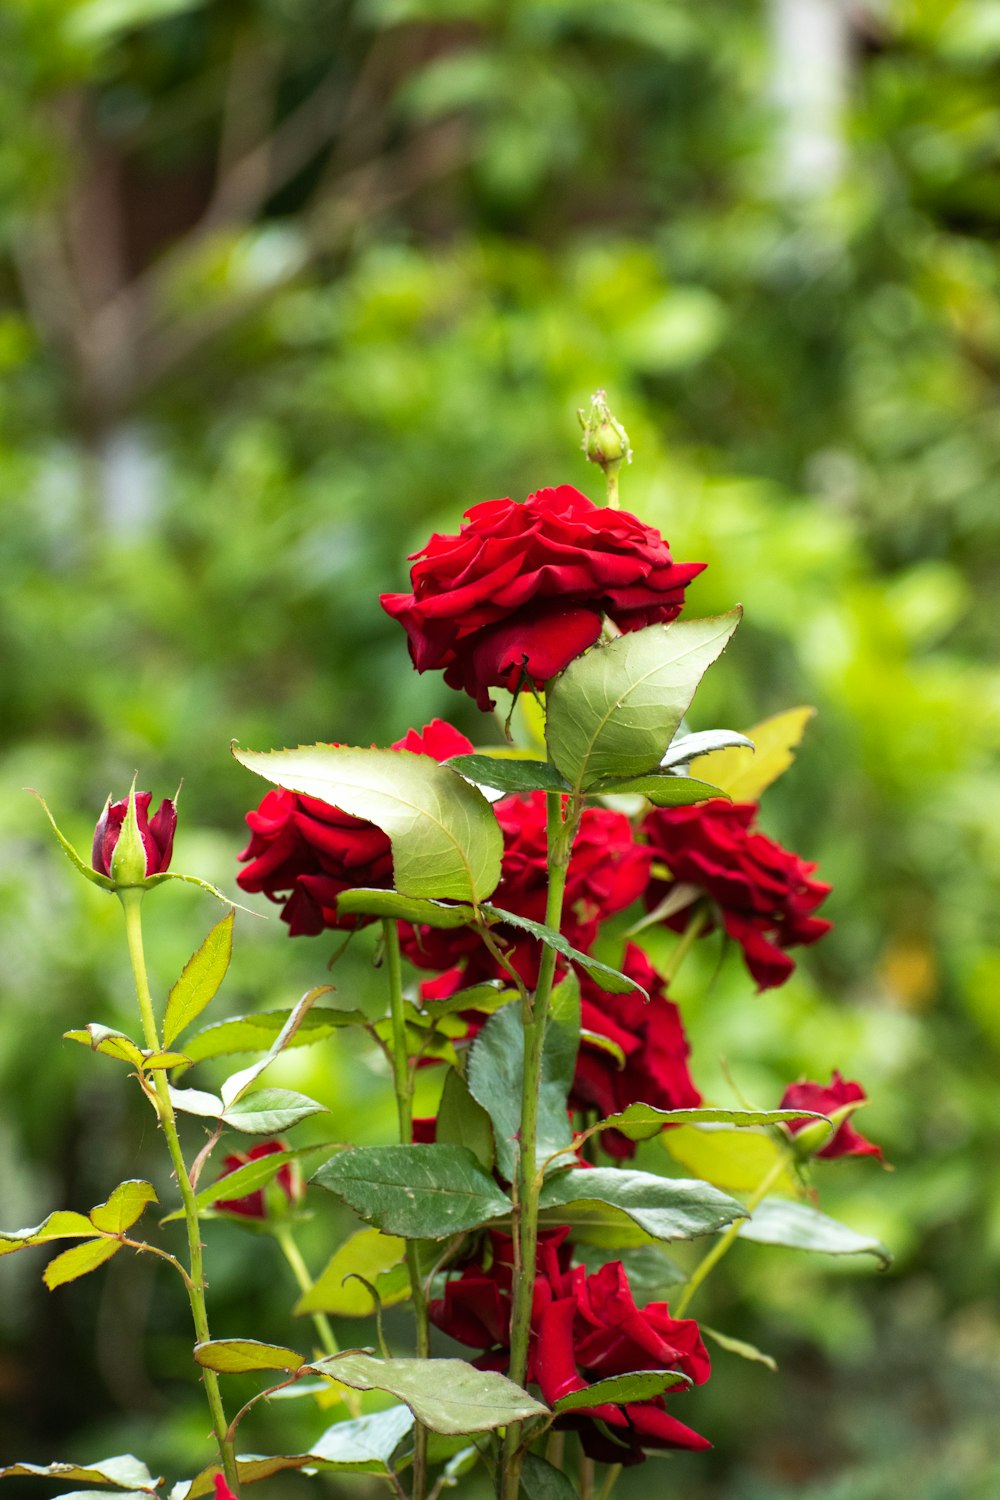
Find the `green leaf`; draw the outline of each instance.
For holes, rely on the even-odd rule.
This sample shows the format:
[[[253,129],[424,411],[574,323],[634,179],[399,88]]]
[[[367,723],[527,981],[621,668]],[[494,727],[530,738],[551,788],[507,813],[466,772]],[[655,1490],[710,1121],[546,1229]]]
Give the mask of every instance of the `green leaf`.
[[[535,790],[568,791],[569,785],[552,764],[544,761],[524,759],[495,759],[487,754],[467,754],[450,758],[446,764],[471,782],[507,793],[523,793]]]
[[[291,1012],[265,1056],[249,1067],[230,1076],[221,1086],[220,1093],[227,1112],[246,1093],[254,1082],[293,1040],[317,998],[326,991],[323,986],[310,990],[301,998]]]
[[[241,1484],[247,1484],[271,1477],[279,1472],[301,1470],[310,1464],[310,1455],[272,1455],[265,1457],[243,1456],[236,1459],[237,1474]],[[219,1465],[217,1461],[197,1475],[188,1487],[174,1486],[167,1500],[201,1500],[201,1496],[212,1495],[215,1477],[219,1472]],[[116,1496],[108,1500],[117,1500]]]
[[[407,1404],[418,1420],[437,1433],[456,1434],[490,1430],[533,1417],[548,1415],[548,1409],[500,1373],[480,1371],[464,1361],[452,1359],[402,1359],[382,1360],[364,1353],[349,1353],[317,1361],[313,1370],[358,1390],[385,1390]]]
[[[730,730],[718,729],[675,736],[660,762],[661,770],[689,763],[695,758],[732,747],[742,747],[754,753],[754,742],[747,736]]]
[[[400,891],[372,888],[355,888],[344,892],[336,899],[339,914],[361,914],[395,919],[442,929],[458,928],[476,919],[474,909],[466,903],[446,904],[442,902],[401,895]]]
[[[788,1159],[787,1144],[780,1141],[771,1130],[752,1126],[736,1127],[728,1124],[692,1126],[682,1124],[664,1133],[661,1142],[671,1157],[689,1171],[720,1188],[738,1192],[753,1192],[768,1173],[779,1168],[783,1158],[787,1163],[774,1180],[775,1190],[795,1195],[803,1191],[794,1166]]]
[[[257,1091],[248,1097],[239,1099],[221,1113],[218,1118],[229,1127],[247,1134],[268,1136],[281,1133],[308,1117],[326,1111],[326,1106],[298,1092],[276,1088],[265,1088]]]
[[[577,1491],[567,1476],[539,1455],[529,1453],[525,1456],[522,1474],[522,1491],[528,1500],[577,1500]]]
[[[671,1110],[661,1110],[649,1105],[638,1103],[629,1106],[620,1113],[606,1118],[598,1123],[598,1130],[615,1129],[632,1140],[648,1139],[659,1133],[665,1126],[686,1124],[690,1125],[721,1124],[737,1128],[757,1127],[778,1124],[805,1117],[802,1112],[791,1110],[753,1111],[709,1107]],[[823,1120],[826,1116],[805,1112],[808,1117]]]
[[[63,851],[77,870],[87,879],[105,891],[111,892],[115,891],[115,883],[109,878],[96,872],[78,853],[73,846],[64,836],[55,821],[44,799],[32,788],[27,788],[40,804]]]
[[[440,999],[430,999],[422,1001],[422,1008],[429,1015],[435,1018],[470,1010],[490,1015],[514,998],[514,991],[504,987],[503,981],[489,981],[472,986]]]
[[[219,1118],[224,1107],[221,1099],[209,1092],[192,1089],[179,1089],[168,1086],[169,1097],[175,1110],[184,1113],[206,1118]]]
[[[390,1234],[419,1239],[441,1239],[511,1213],[510,1201],[467,1148],[451,1145],[414,1145],[362,1148],[353,1148],[325,1163],[311,1180],[337,1195],[363,1219]]]
[[[589,788],[587,796],[640,795],[659,808],[692,805],[702,801],[718,798],[729,800],[728,795],[715,786],[684,776],[667,773],[661,774],[654,773],[625,779],[609,778]]]
[[[495,1158],[494,1134],[489,1114],[470,1092],[467,1082],[455,1068],[448,1068],[437,1111],[436,1140],[437,1144],[454,1144],[466,1147],[472,1151],[486,1171],[492,1171]]]
[[[149,1204],[159,1201],[151,1183],[140,1180],[129,1180],[118,1185],[112,1192],[106,1202],[93,1208],[88,1216],[95,1227],[104,1233],[117,1235],[125,1233],[141,1216]]]
[[[163,1043],[168,1048],[176,1038],[209,1004],[222,984],[231,960],[235,912],[231,910],[210,931],[201,945],[188,962],[168,996],[163,1026]]]
[[[539,1207],[546,1209],[581,1203],[607,1205],[624,1213],[653,1238],[666,1241],[692,1238],[716,1231],[747,1214],[742,1204],[705,1182],[660,1177],[650,1173],[609,1168],[574,1168],[551,1176],[542,1187]]]
[[[17,1463],[0,1469],[0,1479],[10,1477],[50,1477],[67,1482],[110,1485],[127,1490],[139,1489],[153,1491],[157,1484],[145,1464],[130,1454],[110,1457],[87,1465],[79,1465],[68,1462],[56,1462],[43,1466],[26,1463]]]
[[[296,1153],[289,1148],[254,1159],[236,1168],[197,1193],[194,1201],[198,1211],[211,1208],[218,1200],[237,1200],[266,1186],[287,1163],[295,1159]],[[167,1216],[162,1223],[185,1216],[182,1208]]]
[[[244,1339],[216,1339],[194,1345],[194,1360],[201,1366],[219,1373],[244,1373],[269,1370],[295,1371],[306,1363],[305,1358],[296,1351],[285,1347]]]
[[[261,776],[296,793],[313,796],[382,828],[392,844],[395,887],[404,895],[478,903],[490,895],[500,878],[503,843],[500,827],[485,798],[460,775],[427,756],[398,751],[318,745],[263,753],[233,749],[238,761]]]
[[[363,1277],[368,1283],[375,1283],[379,1275],[403,1261],[406,1249],[405,1239],[383,1234],[374,1228],[365,1228],[351,1235],[335,1252],[308,1292],[303,1295],[294,1308],[295,1316],[321,1312],[338,1316],[367,1317],[375,1312],[376,1304],[372,1294],[358,1277]],[[389,1300],[402,1302],[408,1294],[407,1286]],[[379,1293],[383,1306],[389,1305]]]
[[[101,1238],[89,1240],[61,1253],[48,1263],[43,1274],[43,1280],[50,1290],[83,1276],[94,1270],[118,1252],[123,1247],[118,1239]]]
[[[550,758],[576,789],[587,790],[603,779],[636,777],[657,767],[678,728],[703,674],[722,652],[739,623],[742,611],[738,608],[722,616],[701,620],[683,619],[630,632],[575,659],[548,689],[546,732]]]
[[[774,1372],[779,1368],[773,1358],[746,1341],[740,1340],[709,1327],[699,1321],[700,1332],[725,1350],[751,1362],[761,1363]]]
[[[140,1047],[122,1032],[97,1023],[89,1023],[85,1029],[63,1032],[64,1039],[71,1039],[89,1047],[94,1051],[115,1058],[140,1070],[146,1065],[146,1055]]]
[[[279,1010],[239,1016],[210,1024],[185,1042],[185,1056],[193,1063],[217,1056],[247,1052],[265,1051],[288,1023],[293,1011]],[[339,1009],[331,1007],[316,1007],[303,1016],[295,1033],[285,1041],[285,1049],[309,1045],[325,1040],[340,1028],[352,1025],[368,1025],[368,1016],[359,1009]],[[313,993],[315,998],[331,992],[330,986],[320,986]]]
[[[553,948],[563,957],[582,968],[606,991],[612,993],[639,992],[647,1001],[649,996],[641,986],[624,974],[573,948],[559,932],[552,928],[515,913],[484,903],[481,910],[488,919],[509,924],[528,932],[541,942]]]
[[[411,1431],[414,1424],[413,1414],[406,1405],[399,1405],[351,1420],[339,1422],[326,1430],[310,1449],[310,1459],[322,1460],[321,1469],[379,1473],[388,1472],[393,1453]]]
[[[630,1248],[621,1248],[612,1258],[621,1261],[637,1304],[642,1306],[654,1301],[669,1301],[673,1288],[687,1280],[685,1273],[663,1250],[659,1244],[645,1244]],[[584,1245],[574,1245],[574,1260],[584,1266],[589,1275],[599,1271],[609,1258],[606,1248]]]
[[[675,1370],[641,1370],[600,1380],[585,1389],[569,1393],[553,1402],[553,1410],[558,1413],[586,1409],[604,1404],[623,1405],[630,1402],[647,1401],[674,1387],[691,1385],[689,1378]]]
[[[752,1219],[740,1226],[739,1233],[741,1237],[755,1242],[834,1254],[870,1254],[876,1257],[886,1269],[893,1258],[884,1245],[876,1239],[853,1230],[806,1204],[770,1196],[754,1209]]]

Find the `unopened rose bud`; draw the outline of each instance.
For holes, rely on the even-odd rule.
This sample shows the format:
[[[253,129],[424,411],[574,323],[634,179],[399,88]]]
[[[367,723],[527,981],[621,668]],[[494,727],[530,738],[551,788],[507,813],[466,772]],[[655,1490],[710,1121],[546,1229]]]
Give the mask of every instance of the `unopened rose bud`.
[[[140,792],[116,802],[108,801],[95,829],[91,865],[97,873],[112,878],[120,886],[139,885],[146,877],[166,871],[170,863],[177,818],[175,801],[165,798],[154,817],[149,817],[151,792]],[[133,808],[132,817],[128,814],[131,800]]]
[[[609,408],[604,390],[598,390],[592,398],[590,413],[586,417],[581,409],[578,414],[583,430],[582,448],[588,460],[601,466],[607,476],[610,471],[614,472],[622,462],[631,463],[632,454],[627,433],[621,423],[616,420]]]

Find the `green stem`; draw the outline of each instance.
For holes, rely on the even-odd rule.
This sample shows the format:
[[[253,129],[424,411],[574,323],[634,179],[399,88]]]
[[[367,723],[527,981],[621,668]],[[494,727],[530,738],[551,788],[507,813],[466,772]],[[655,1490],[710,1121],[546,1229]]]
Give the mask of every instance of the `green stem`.
[[[537,1161],[537,1121],[546,1025],[557,960],[556,950],[546,945],[541,956],[538,983],[533,997],[526,993],[521,1003],[524,1034],[524,1067],[513,1231],[515,1246],[510,1375],[516,1384],[525,1385],[528,1363],[531,1311],[534,1288],[540,1184]],[[545,925],[559,931],[570,855],[579,814],[575,804],[564,821],[561,793],[547,793],[549,873]],[[501,1485],[501,1500],[518,1500],[523,1453],[519,1453],[520,1424],[512,1424],[505,1433]]]
[[[665,986],[669,988],[685,958],[701,934],[708,920],[708,912],[703,908],[693,913],[686,928],[673,949],[667,962],[660,971]]]
[[[400,1140],[403,1145],[412,1144],[413,1070],[408,1057],[403,1003],[401,959],[398,927],[393,919],[384,919],[383,931],[389,987],[392,1036],[392,1061]],[[430,1358],[430,1342],[427,1300],[416,1244],[409,1238],[406,1242],[406,1261],[416,1324],[416,1352],[418,1358]],[[414,1430],[413,1500],[424,1500],[427,1475],[427,1429],[417,1421]]]
[[[312,1291],[314,1283],[289,1225],[282,1225],[273,1231],[276,1240],[283,1253],[301,1292],[305,1295]],[[312,1320],[322,1348],[327,1356],[333,1356],[340,1352],[337,1341],[327,1317],[324,1313],[313,1313]]]
[[[622,1472],[622,1464],[611,1464],[609,1468],[603,1484],[599,1493],[598,1500],[609,1500],[615,1485]]]
[[[195,1194],[187,1170],[180,1144],[174,1111],[164,1071],[156,1069],[155,1084],[158,1115],[183,1203],[189,1254],[189,1278],[188,1293],[197,1342],[204,1343],[210,1339],[206,1304],[202,1246]],[[159,1052],[161,1047],[145,963],[141,919],[142,889],[122,888],[117,892],[124,911],[127,939],[146,1045],[150,1051]],[[220,1458],[228,1486],[238,1495],[239,1483],[232,1442],[229,1436],[216,1372],[205,1369],[202,1375]]]
[[[621,460],[604,465],[607,493],[607,504],[610,509],[620,509],[619,484],[619,470],[621,466]]]
[[[738,1220],[720,1237],[694,1269],[674,1310],[674,1316],[679,1318],[684,1316],[695,1294],[708,1275],[728,1251],[738,1235],[742,1220]],[[746,1207],[749,1215],[767,1195],[776,1182],[794,1159],[794,1152],[788,1150],[781,1153],[748,1199]]]

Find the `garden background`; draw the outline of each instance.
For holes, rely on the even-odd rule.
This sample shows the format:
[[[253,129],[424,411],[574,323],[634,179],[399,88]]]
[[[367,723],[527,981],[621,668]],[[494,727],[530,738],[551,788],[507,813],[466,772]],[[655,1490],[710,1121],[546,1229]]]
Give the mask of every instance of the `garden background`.
[[[148,1171],[149,1122],[111,1063],[59,1039],[68,1027],[129,1016],[130,982],[117,904],[71,874],[23,787],[36,786],[81,848],[109,792],[122,796],[136,767],[157,801],[184,779],[175,863],[234,892],[235,858],[261,788],[229,758],[229,740],[260,748],[323,739],[384,744],[438,714],[482,740],[474,707],[413,670],[377,593],[405,586],[405,554],[475,501],[567,481],[600,496],[578,450],[574,410],[605,385],[638,455],[622,476],[624,505],[663,530],[678,557],[710,563],[691,591],[699,615],[745,604],[739,639],[702,686],[691,725],[738,728],[799,702],[819,709],[795,767],[764,799],[763,829],[819,864],[836,929],[783,989],[754,998],[737,959],[703,943],[678,985],[705,1095],[730,1103],[722,1059],[754,1105],[773,1107],[788,1079],[843,1067],[871,1096],[862,1124],[897,1169],[845,1161],[821,1177],[823,1207],[890,1244],[892,1272],[742,1244],[709,1287],[699,1314],[774,1354],[779,1374],[719,1352],[696,1421],[717,1446],[626,1475],[622,1493],[721,1500],[985,1500],[998,1492],[1000,1218],[1000,953],[997,924],[1000,788],[989,765],[1000,738],[1000,409],[1000,5],[984,0],[268,0],[6,0],[0,13],[0,660],[0,990],[0,1201],[5,1228],[38,1222],[52,1207],[89,1207],[119,1178]],[[171,1470],[202,1463],[204,1415],[182,1383],[191,1335],[154,1265],[120,1256],[104,1274],[49,1295],[33,1252],[4,1262],[0,1290],[0,1459],[88,1458],[130,1449]],[[287,1342],[292,1295],[270,1245],[225,1222],[210,1227],[212,1325]],[[359,1046],[346,1042],[286,1057],[274,1074],[330,1103],[333,1137],[392,1139],[392,1090]],[[227,1011],[285,1006],[325,975],[330,942],[288,939],[274,912],[267,923],[241,917]],[[148,904],[151,965],[165,987],[214,917],[207,897],[177,886]],[[374,993],[364,939],[334,972],[341,997]],[[339,1211],[325,1202],[304,1237],[314,1271],[326,1260]],[[301,1403],[274,1403],[265,1418],[285,1435],[307,1419]],[[358,1477],[327,1493],[380,1494],[379,1482]],[[310,1481],[292,1476],[267,1487],[294,1500]]]

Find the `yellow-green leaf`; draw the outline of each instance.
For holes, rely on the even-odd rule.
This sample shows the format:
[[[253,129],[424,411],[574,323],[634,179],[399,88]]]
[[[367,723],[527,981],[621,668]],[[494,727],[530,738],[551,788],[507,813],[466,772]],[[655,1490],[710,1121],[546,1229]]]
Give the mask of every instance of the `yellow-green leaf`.
[[[196,1344],[194,1351],[195,1360],[201,1366],[220,1373],[243,1373],[267,1370],[295,1371],[306,1362],[304,1357],[292,1349],[252,1340],[230,1339],[218,1339]]]
[[[169,994],[164,1018],[163,1035],[164,1046],[169,1047],[175,1039],[210,1003],[223,981],[231,960],[235,911],[231,910],[212,929],[188,962]]]
[[[766,719],[747,731],[747,735],[754,743],[755,749],[732,747],[707,754],[692,761],[689,770],[691,776],[704,779],[723,790],[736,802],[758,801],[761,795],[793,762],[796,750],[815,711],[812,707],[805,706],[791,709]]]
[[[680,1125],[662,1134],[663,1144],[673,1159],[702,1179],[728,1191],[752,1193],[788,1150],[769,1130],[746,1127]],[[803,1189],[790,1163],[774,1180],[773,1191],[800,1196]]]
[[[43,1274],[43,1280],[50,1290],[74,1280],[94,1270],[117,1253],[123,1247],[119,1240],[101,1237],[77,1245],[55,1257],[47,1266]]]
[[[375,1310],[374,1298],[358,1276],[373,1284],[381,1273],[401,1262],[405,1253],[405,1241],[401,1238],[384,1234],[373,1228],[365,1228],[352,1235],[338,1248],[310,1290],[299,1300],[294,1309],[296,1315],[323,1312],[339,1316],[369,1317]],[[408,1294],[408,1288],[403,1288],[389,1301],[403,1301]]]
[[[141,1216],[147,1206],[158,1201],[156,1193],[151,1184],[141,1180],[129,1180],[118,1185],[105,1202],[92,1209],[89,1216],[94,1226],[103,1233],[122,1234]]]

